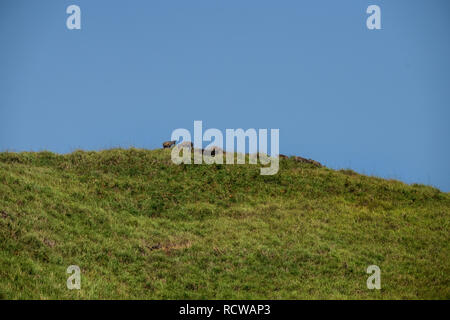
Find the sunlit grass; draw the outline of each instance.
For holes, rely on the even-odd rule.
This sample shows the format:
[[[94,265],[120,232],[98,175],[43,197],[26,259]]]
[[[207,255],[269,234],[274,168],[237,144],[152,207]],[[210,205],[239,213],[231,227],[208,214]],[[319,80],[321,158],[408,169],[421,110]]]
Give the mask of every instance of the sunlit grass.
[[[18,299],[113,299],[176,299],[181,298],[204,299],[302,299],[306,298],[359,299],[450,298],[450,260],[449,234],[450,195],[431,187],[418,185],[409,186],[400,182],[359,175],[351,171],[337,171],[297,163],[292,159],[281,160],[279,174],[272,176],[261,176],[256,165],[175,165],[170,162],[170,150],[113,149],[99,152],[78,151],[67,155],[57,155],[49,152],[31,153],[0,153],[0,297]],[[82,271],[81,290],[68,290],[66,268],[70,265],[79,265]],[[381,290],[368,290],[366,268],[374,264],[381,268]]]

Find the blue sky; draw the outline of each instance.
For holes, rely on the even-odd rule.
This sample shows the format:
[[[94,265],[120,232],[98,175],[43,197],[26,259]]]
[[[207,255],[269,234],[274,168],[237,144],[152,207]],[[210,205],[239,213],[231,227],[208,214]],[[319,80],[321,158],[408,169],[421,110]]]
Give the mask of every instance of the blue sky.
[[[433,185],[450,192],[449,110],[450,104],[450,2],[446,0],[398,0],[394,1],[332,0],[188,0],[153,1],[143,0],[47,0],[43,1],[1,0],[0,5],[0,150],[23,151],[47,150],[64,153],[79,149],[102,149],[120,146],[158,149],[177,127],[193,130],[193,120],[202,120],[205,128],[280,128],[280,153],[313,158],[332,168],[350,168],[365,174]],[[380,5],[382,14],[382,30],[367,30],[366,25],[366,8],[372,4]],[[66,8],[73,3],[81,7],[82,14],[82,30],[66,29]]]

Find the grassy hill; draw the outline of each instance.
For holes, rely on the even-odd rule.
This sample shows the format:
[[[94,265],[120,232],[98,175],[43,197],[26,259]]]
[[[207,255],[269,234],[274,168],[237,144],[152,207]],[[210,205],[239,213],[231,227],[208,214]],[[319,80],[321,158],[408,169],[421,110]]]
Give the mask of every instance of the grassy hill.
[[[101,299],[119,298],[168,299],[188,298],[197,299],[301,299],[305,298],[358,299],[450,298],[450,195],[428,186],[403,184],[399,182],[360,175],[348,170],[337,171],[298,163],[291,159],[281,159],[279,174],[272,176],[261,176],[256,165],[175,165],[171,163],[169,150],[114,149],[98,152],[77,151],[66,156],[47,152],[33,153],[0,153],[0,297],[18,299]],[[78,265],[81,269],[81,290],[67,290],[68,265]],[[381,290],[367,290],[368,265],[378,265],[381,269]]]

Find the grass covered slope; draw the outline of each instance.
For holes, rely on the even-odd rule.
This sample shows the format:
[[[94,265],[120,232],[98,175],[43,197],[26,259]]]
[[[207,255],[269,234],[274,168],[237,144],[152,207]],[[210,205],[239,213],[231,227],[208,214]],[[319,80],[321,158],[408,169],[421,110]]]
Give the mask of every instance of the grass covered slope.
[[[450,298],[450,250],[449,239],[450,195],[431,187],[405,184],[356,174],[350,171],[336,171],[281,159],[279,174],[272,176],[261,176],[256,165],[175,165],[171,163],[169,150],[114,149],[100,152],[76,152],[66,155],[57,155],[49,152],[31,153],[0,153],[0,297],[18,299],[114,298],[175,299],[182,298],[203,299],[252,299],[353,298],[357,299]],[[67,290],[68,265],[78,265],[81,269],[81,290]],[[381,290],[367,290],[368,265],[378,265],[381,269]]]

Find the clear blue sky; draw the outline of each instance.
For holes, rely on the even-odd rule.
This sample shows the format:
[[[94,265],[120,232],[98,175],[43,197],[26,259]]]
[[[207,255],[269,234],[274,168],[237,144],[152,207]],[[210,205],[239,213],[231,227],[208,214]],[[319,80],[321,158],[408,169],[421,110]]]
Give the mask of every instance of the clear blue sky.
[[[367,0],[163,0],[44,0],[40,1],[0,0],[0,150],[23,151],[47,150],[64,153],[79,149],[101,149],[119,146],[158,149],[176,127],[192,130],[194,120],[203,120],[205,128],[280,128],[280,153],[313,158],[332,168],[351,168],[361,173],[433,185],[450,192],[449,147],[450,81],[450,0],[397,0],[393,1]],[[382,30],[369,31],[366,27],[366,8],[371,4],[380,5],[382,12]],[[66,29],[66,7],[72,4],[80,5],[82,12],[82,30]]]

